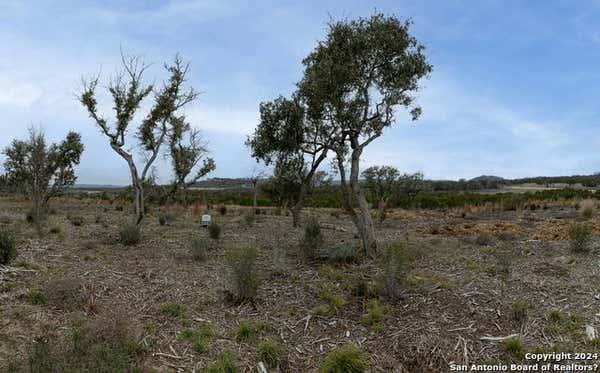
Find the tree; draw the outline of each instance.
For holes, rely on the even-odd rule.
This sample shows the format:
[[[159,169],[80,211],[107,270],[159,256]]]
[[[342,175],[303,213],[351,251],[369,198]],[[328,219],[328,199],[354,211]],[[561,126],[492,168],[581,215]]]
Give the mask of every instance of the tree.
[[[278,207],[286,208],[290,205],[296,203],[300,192],[301,185],[306,173],[306,170],[302,154],[279,156],[275,163],[274,172],[272,177],[262,184],[261,188],[264,193],[277,203]]]
[[[107,88],[113,102],[116,120],[114,126],[110,125],[105,117],[98,113],[98,105],[96,94],[99,77],[83,82],[83,89],[79,97],[80,102],[87,110],[89,115],[107,138],[112,149],[122,158],[126,161],[130,170],[132,185],[135,191],[135,203],[136,225],[140,225],[144,216],[144,184],[152,165],[158,156],[161,148],[166,139],[170,123],[179,109],[196,99],[198,94],[191,88],[185,92],[183,87],[189,68],[189,64],[184,64],[178,55],[172,65],[165,64],[165,68],[170,76],[160,89],[151,84],[146,86],[143,81],[143,76],[148,66],[141,61],[139,57],[125,57],[122,53],[121,57],[123,69],[109,84]],[[137,126],[135,136],[144,159],[140,173],[131,151],[126,150],[126,134],[135,118],[142,101],[152,93],[154,93],[154,101],[150,109]]]
[[[216,166],[213,158],[204,158],[208,151],[205,144],[202,140],[199,130],[192,128],[190,124],[186,122],[184,116],[173,116],[170,118],[169,147],[171,160],[175,178],[171,195],[175,195],[179,190],[183,190],[184,201],[188,186],[190,186],[209,173],[215,170]],[[186,180],[195,168],[196,172],[192,179]],[[198,168],[200,161],[202,161],[202,166]]]
[[[397,181],[398,185],[397,192],[410,197],[413,198],[422,193],[430,189],[430,187],[424,179],[424,175],[420,172],[416,172],[418,173],[408,174],[406,173],[399,176]]]
[[[365,254],[371,258],[378,252],[367,201],[359,183],[360,159],[365,148],[382,135],[384,130],[395,123],[395,114],[398,109],[407,109],[414,121],[421,115],[421,108],[415,105],[414,93],[418,90],[420,79],[428,75],[432,69],[423,53],[424,47],[409,33],[410,21],[402,22],[395,17],[376,14],[368,18],[361,18],[350,21],[345,20],[330,23],[327,37],[303,61],[305,68],[303,77],[299,85],[299,95],[310,110],[309,115],[311,121],[327,122],[335,142],[335,153],[342,168],[339,174],[344,174],[346,157],[349,163],[348,185],[341,184],[343,192],[352,194],[344,198],[346,202],[357,201],[361,214],[353,219],[362,241]],[[345,203],[349,213],[352,206]]]
[[[81,155],[84,149],[80,135],[74,132],[69,132],[65,139],[59,144],[54,144],[47,146],[43,132],[30,128],[29,133],[29,139],[25,141],[15,139],[4,151],[6,158],[4,165],[5,172],[4,179],[6,183],[21,191],[32,200],[33,219],[37,222],[41,220],[42,212],[46,209],[50,198],[62,192],[66,187],[74,185],[77,178],[75,174],[74,167],[79,164]]]
[[[382,222],[385,217],[385,210],[387,206],[388,200],[393,194],[398,185],[398,178],[400,174],[397,168],[390,166],[373,166],[364,170],[362,173],[364,180],[364,186],[369,190],[378,209],[379,222]]]
[[[299,185],[298,195],[292,208],[293,226],[298,226],[300,219],[300,213],[306,201],[312,179],[321,163],[325,160],[333,142],[331,128],[325,120],[312,120],[308,116],[309,109],[296,93],[290,100],[281,96],[270,102],[264,102],[260,104],[260,121],[253,135],[247,139],[246,143],[251,149],[252,155],[257,161],[261,160],[268,165],[280,158],[284,162],[290,159],[301,159],[306,169]]]

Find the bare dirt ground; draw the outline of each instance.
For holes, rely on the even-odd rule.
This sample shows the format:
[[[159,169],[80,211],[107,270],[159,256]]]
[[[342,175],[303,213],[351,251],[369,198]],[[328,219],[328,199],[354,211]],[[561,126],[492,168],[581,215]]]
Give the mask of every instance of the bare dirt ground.
[[[256,371],[258,343],[267,338],[280,345],[282,363],[277,371],[301,372],[316,371],[329,351],[351,341],[369,355],[372,372],[447,372],[450,363],[465,364],[521,361],[523,352],[572,352],[595,351],[598,340],[590,341],[585,332],[587,326],[600,327],[600,284],[597,239],[593,238],[591,254],[571,254],[567,240],[568,225],[583,219],[577,209],[567,204],[554,204],[545,209],[499,212],[475,211],[393,211],[376,233],[381,247],[401,240],[419,252],[408,271],[400,300],[379,299],[390,311],[371,326],[364,322],[368,302],[378,296],[371,293],[357,295],[346,285],[355,280],[364,280],[372,288],[381,269],[378,260],[364,260],[359,264],[340,264],[325,260],[305,261],[298,253],[298,243],[304,230],[291,227],[291,217],[274,215],[274,209],[264,209],[251,226],[245,222],[246,208],[229,206],[225,216],[210,212],[222,226],[222,238],[212,242],[206,261],[192,261],[189,246],[192,236],[208,237],[206,230],[199,227],[197,209],[170,208],[175,220],[161,227],[157,218],[164,208],[152,207],[143,227],[142,243],[129,248],[118,243],[117,228],[131,218],[130,206],[119,212],[109,201],[62,199],[52,203],[56,210],[40,233],[23,219],[27,206],[23,201],[3,198],[0,202],[1,225],[18,230],[18,258],[8,267],[0,267],[0,371],[14,357],[26,357],[28,344],[45,332],[66,339],[74,318],[97,318],[83,306],[65,312],[50,305],[33,305],[27,294],[59,278],[74,277],[95,294],[98,314],[110,312],[126,315],[141,329],[140,340],[145,349],[140,366],[161,372],[201,370],[212,363],[221,350],[233,350],[243,371]],[[255,243],[260,252],[259,267],[261,282],[256,302],[239,305],[228,303],[223,295],[229,284],[223,257],[225,248],[247,242]],[[326,247],[358,244],[351,221],[337,210],[319,209],[304,212],[317,215],[326,228]],[[204,351],[198,351],[181,334],[201,323],[211,323],[215,334]],[[325,303],[318,291],[324,282],[345,301],[333,312],[320,316],[314,310]],[[262,326],[260,332],[242,342],[235,337],[235,331],[245,320]],[[485,338],[516,335],[523,345],[517,352],[502,342]],[[165,304],[179,304],[184,311],[181,315],[170,315],[164,311]],[[526,316],[520,319],[514,313],[515,303],[525,304]],[[588,222],[600,233],[600,217],[593,216]],[[83,225],[72,225],[67,216],[82,216]],[[59,233],[50,233],[51,226],[60,226]]]

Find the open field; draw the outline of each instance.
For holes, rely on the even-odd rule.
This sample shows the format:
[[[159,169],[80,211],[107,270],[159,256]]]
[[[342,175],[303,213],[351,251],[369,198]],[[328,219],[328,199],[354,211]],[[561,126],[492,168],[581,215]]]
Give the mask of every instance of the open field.
[[[314,209],[304,213],[319,217],[325,237],[325,249],[319,259],[305,260],[297,249],[304,229],[291,227],[291,217],[276,214],[276,209],[266,209],[251,222],[247,219],[250,209],[228,205],[225,216],[215,210],[210,212],[222,227],[222,238],[211,241],[206,230],[198,226],[200,208],[169,207],[167,224],[160,226],[158,217],[168,208],[152,207],[144,223],[141,243],[126,247],[118,241],[118,228],[131,219],[130,205],[119,211],[108,201],[62,198],[54,202],[55,211],[39,231],[24,219],[28,205],[16,199],[0,199],[1,226],[18,231],[18,256],[10,266],[0,267],[0,371],[21,359],[25,368],[33,346],[45,341],[58,352],[72,340],[73,325],[99,320],[119,320],[134,332],[136,344],[134,361],[141,371],[202,371],[213,364],[225,349],[234,353],[240,371],[255,371],[259,359],[259,345],[268,339],[279,347],[277,367],[268,371],[293,372],[317,371],[331,350],[352,342],[367,354],[371,372],[446,372],[450,362],[465,364],[522,361],[524,352],[572,352],[595,351],[600,340],[587,337],[586,326],[599,327],[600,281],[596,235],[592,239],[590,253],[576,254],[569,249],[568,227],[575,221],[593,226],[595,235],[600,232],[600,217],[583,218],[575,202],[550,203],[546,209],[507,211],[471,209],[447,211],[393,210],[376,233],[381,247],[396,245],[412,255],[402,275],[403,280],[396,299],[379,295],[377,289],[383,266],[379,259],[345,263],[325,258],[334,248],[358,246],[351,221],[338,209]],[[256,300],[239,304],[228,300],[229,278],[224,254],[228,248],[251,243],[257,247],[259,255],[257,268],[260,284]],[[209,247],[204,260],[193,260],[190,247],[194,237],[205,237]],[[67,282],[81,294],[74,302],[55,298],[56,288]],[[502,337],[518,335],[506,341],[486,340],[486,337]]]

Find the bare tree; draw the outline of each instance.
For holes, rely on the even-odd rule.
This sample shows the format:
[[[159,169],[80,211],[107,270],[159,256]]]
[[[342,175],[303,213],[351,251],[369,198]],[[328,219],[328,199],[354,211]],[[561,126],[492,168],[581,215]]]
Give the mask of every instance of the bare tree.
[[[207,143],[203,141],[199,130],[195,129],[186,121],[184,116],[173,116],[170,120],[169,143],[170,156],[175,178],[172,191],[172,195],[176,195],[179,190],[183,191],[183,199],[185,202],[187,188],[209,173],[215,170],[216,166],[213,158],[204,158],[208,152],[207,147]],[[192,179],[187,180],[188,176],[195,170],[196,168],[196,172]]]
[[[135,203],[136,225],[140,225],[144,216],[144,184],[152,165],[156,159],[168,133],[168,123],[176,114],[179,109],[196,99],[198,93],[191,88],[187,91],[183,88],[189,68],[189,64],[184,64],[178,55],[172,65],[165,64],[165,68],[170,76],[160,89],[151,84],[147,85],[143,83],[143,76],[149,65],[145,64],[139,57],[126,57],[121,53],[123,69],[110,83],[107,89],[112,97],[116,119],[113,127],[105,117],[98,113],[98,108],[96,92],[99,81],[99,77],[83,82],[83,89],[79,97],[80,102],[87,110],[89,115],[107,138],[112,149],[127,162],[130,171],[132,184],[135,191]],[[126,149],[126,134],[143,100],[154,92],[154,101],[149,111],[141,121],[136,128],[135,137],[144,159],[141,165],[140,173],[131,151]]]

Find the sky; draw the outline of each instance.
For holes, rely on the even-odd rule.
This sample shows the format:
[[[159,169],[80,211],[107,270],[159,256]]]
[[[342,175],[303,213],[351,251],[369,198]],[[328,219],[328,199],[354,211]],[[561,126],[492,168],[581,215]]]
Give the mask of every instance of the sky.
[[[512,178],[545,175],[591,174],[600,170],[600,45],[600,1],[458,1],[362,1],[358,0],[316,1],[219,1],[215,0],[127,1],[31,1],[1,0],[0,5],[0,148],[4,148],[15,138],[25,138],[30,125],[44,129],[49,141],[58,142],[71,130],[80,132],[86,148],[77,170],[79,183],[124,185],[130,183],[127,165],[113,150],[77,100],[82,78],[98,75],[107,83],[120,66],[120,48],[127,54],[142,56],[151,66],[147,74],[148,82],[159,82],[166,77],[162,66],[178,53],[191,64],[189,83],[203,94],[184,111],[193,126],[201,130],[218,168],[208,177],[246,177],[262,167],[253,160],[244,142],[257,124],[259,103],[292,93],[302,74],[302,59],[326,36],[328,20],[371,16],[375,11],[413,20],[411,31],[426,48],[425,53],[434,70],[422,83],[417,97],[424,114],[414,123],[400,113],[395,124],[365,150],[360,167],[392,165],[404,172],[422,172],[430,179],[466,179],[485,174]],[[163,156],[156,164],[156,173],[162,183],[172,179],[167,160]],[[113,119],[110,102],[102,97],[101,111]]]

